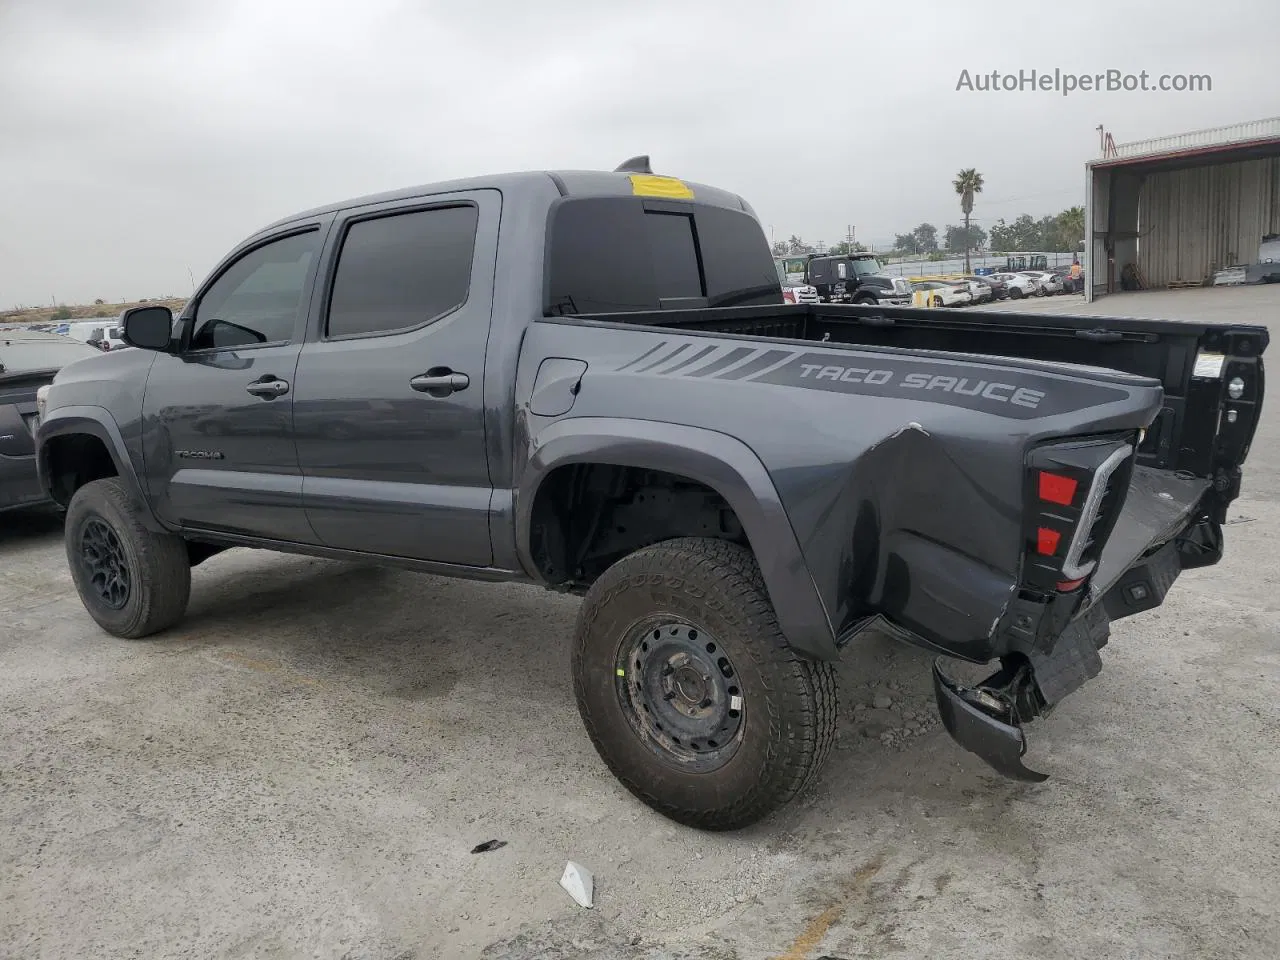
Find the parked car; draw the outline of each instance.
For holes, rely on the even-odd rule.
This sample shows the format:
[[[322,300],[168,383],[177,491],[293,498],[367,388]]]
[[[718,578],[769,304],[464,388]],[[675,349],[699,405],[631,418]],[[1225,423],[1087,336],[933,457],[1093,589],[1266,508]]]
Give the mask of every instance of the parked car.
[[[966,275],[963,279],[979,283],[987,287],[990,292],[989,300],[1003,300],[1009,297],[1008,287],[1005,283],[997,279],[992,275]]]
[[[939,280],[917,280],[912,283],[913,295],[913,303],[920,306],[935,307],[953,307],[966,305],[972,302],[972,296],[967,285]]]
[[[1063,293],[1082,293],[1085,288],[1085,278],[1083,272],[1079,270],[1074,276],[1070,269],[1059,273],[1063,286]]]
[[[989,302],[994,298],[991,287],[979,279],[962,276],[939,278],[968,289],[972,303],[977,304]]]
[[[1099,672],[1111,621],[1160,606],[1181,569],[1215,564],[1262,407],[1266,326],[1038,315],[1003,312],[963,318],[896,307],[784,306],[765,233],[747,201],[731,192],[654,174],[643,157],[610,172],[517,173],[425,186],[342,202],[290,216],[249,236],[220,262],[176,320],[164,305],[126,309],[121,326],[132,347],[71,362],[37,392],[41,489],[67,507],[64,536],[70,576],[89,617],[115,637],[150,637],[182,620],[195,566],[223,548],[243,546],[378,563],[480,581],[529,582],[584,597],[569,648],[577,707],[599,756],[632,793],[667,817],[699,828],[742,828],[790,801],[816,779],[837,735],[836,660],[885,633],[936,653],[998,668],[982,682],[960,685],[935,661],[931,678],[944,727],[1003,776],[1043,781],[1023,764],[1025,723],[1044,715]],[[218,412],[274,411],[274,423],[211,437],[197,426]],[[1119,677],[1120,688],[1146,682],[1138,660]],[[553,648],[545,623],[528,641]],[[1178,398],[1179,417],[1160,417],[1169,396]]]
[[[62,335],[30,330],[0,331],[0,512],[47,502],[48,498],[39,481],[36,468],[34,431],[37,414],[37,393],[40,387],[51,383],[59,370],[72,361],[97,355],[98,351],[82,342]]]
[[[781,287],[784,302],[791,303],[804,303],[813,304],[822,302],[817,291],[812,285],[794,284],[788,284]]]
[[[117,325],[104,329],[101,345],[103,350],[112,350],[124,348],[128,345],[123,339],[121,330]]]
[[[1039,286],[1039,295],[1046,296],[1063,293],[1063,285],[1059,274],[1045,271],[1022,271],[1023,275],[1027,276],[1036,281]]]
[[[818,292],[813,286],[803,283],[796,282],[788,276],[782,261],[775,260],[775,266],[784,302],[791,303],[817,303],[821,302]]]
[[[1025,297],[1041,295],[1040,290],[1040,285],[1032,278],[1020,273],[997,273],[990,276],[1004,284],[1009,297],[1013,299],[1020,299]]]

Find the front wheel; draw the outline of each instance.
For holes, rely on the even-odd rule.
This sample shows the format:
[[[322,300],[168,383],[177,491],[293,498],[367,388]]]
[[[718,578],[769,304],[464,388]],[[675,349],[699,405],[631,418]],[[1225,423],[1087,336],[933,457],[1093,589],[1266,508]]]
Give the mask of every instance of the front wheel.
[[[667,541],[635,552],[614,564],[590,587],[578,619],[572,661],[576,698],[586,729],[600,756],[623,785],[653,809],[682,824],[710,830],[736,829],[752,824],[793,799],[815,779],[831,749],[836,731],[837,689],[833,665],[803,658],[789,647],[780,630],[755,559],[746,548],[721,540],[689,538]]]
[[[81,487],[70,500],[64,527],[65,548],[72,577],[85,609],[102,628],[115,636],[134,639],[151,635],[177,623],[185,613],[190,591],[190,560],[185,541],[178,536],[150,531],[143,523],[137,508],[119,477],[96,480]]]
[[[931,306],[935,308],[940,308],[944,306],[943,299],[939,296],[935,296],[932,300]]]

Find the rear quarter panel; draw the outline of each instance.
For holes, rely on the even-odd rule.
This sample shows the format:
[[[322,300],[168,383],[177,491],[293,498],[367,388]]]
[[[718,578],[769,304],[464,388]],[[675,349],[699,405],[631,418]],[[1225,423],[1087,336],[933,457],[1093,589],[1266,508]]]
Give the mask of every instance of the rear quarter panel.
[[[991,632],[1014,587],[1023,547],[1021,532],[1023,460],[1027,447],[1041,439],[1144,426],[1160,407],[1161,389],[1154,381],[1103,370],[976,357],[690,334],[590,322],[538,322],[526,333],[517,388],[517,475],[556,418],[533,416],[527,409],[529,388],[544,357],[576,358],[588,363],[576,401],[565,417],[627,418],[703,428],[742,440],[762,461],[790,520],[802,556],[836,636],[876,612],[956,655],[987,660]]]

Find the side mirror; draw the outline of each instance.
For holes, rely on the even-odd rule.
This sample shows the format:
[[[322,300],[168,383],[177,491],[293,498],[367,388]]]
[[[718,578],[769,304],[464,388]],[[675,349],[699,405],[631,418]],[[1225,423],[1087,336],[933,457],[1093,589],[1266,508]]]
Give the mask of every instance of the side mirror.
[[[168,351],[171,346],[173,318],[172,311],[167,307],[159,306],[132,307],[122,312],[120,319],[120,326],[123,340],[130,345],[138,348],[162,351]]]

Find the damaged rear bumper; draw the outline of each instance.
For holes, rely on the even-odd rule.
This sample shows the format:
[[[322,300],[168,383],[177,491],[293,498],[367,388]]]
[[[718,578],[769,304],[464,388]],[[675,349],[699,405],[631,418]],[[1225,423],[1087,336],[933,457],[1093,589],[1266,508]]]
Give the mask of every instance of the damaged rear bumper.
[[[1002,720],[993,712],[983,709],[966,697],[969,692],[944,675],[939,663],[935,662],[933,669],[934,690],[940,716],[944,726],[953,739],[963,747],[979,756],[998,772],[1009,778],[1033,782],[1042,782],[1047,776],[1024,767],[1021,757],[1026,753],[1026,739],[1021,727]]]
[[[933,668],[934,691],[942,723],[954,740],[1004,776],[1028,782],[1042,782],[1047,776],[1027,768],[1022,761],[1027,746],[1022,724],[1050,713],[1059,702],[1102,671],[1099,651],[1108,641],[1112,621],[1159,606],[1184,566],[1195,566],[1204,554],[1194,554],[1184,560],[1177,541],[1172,540],[1151,551],[1116,580],[1103,595],[1091,597],[1091,604],[1068,625],[1047,650],[1037,645],[1002,658],[1000,670],[969,688],[948,677],[937,660]],[[1195,530],[1188,531],[1185,539],[1194,539]]]

